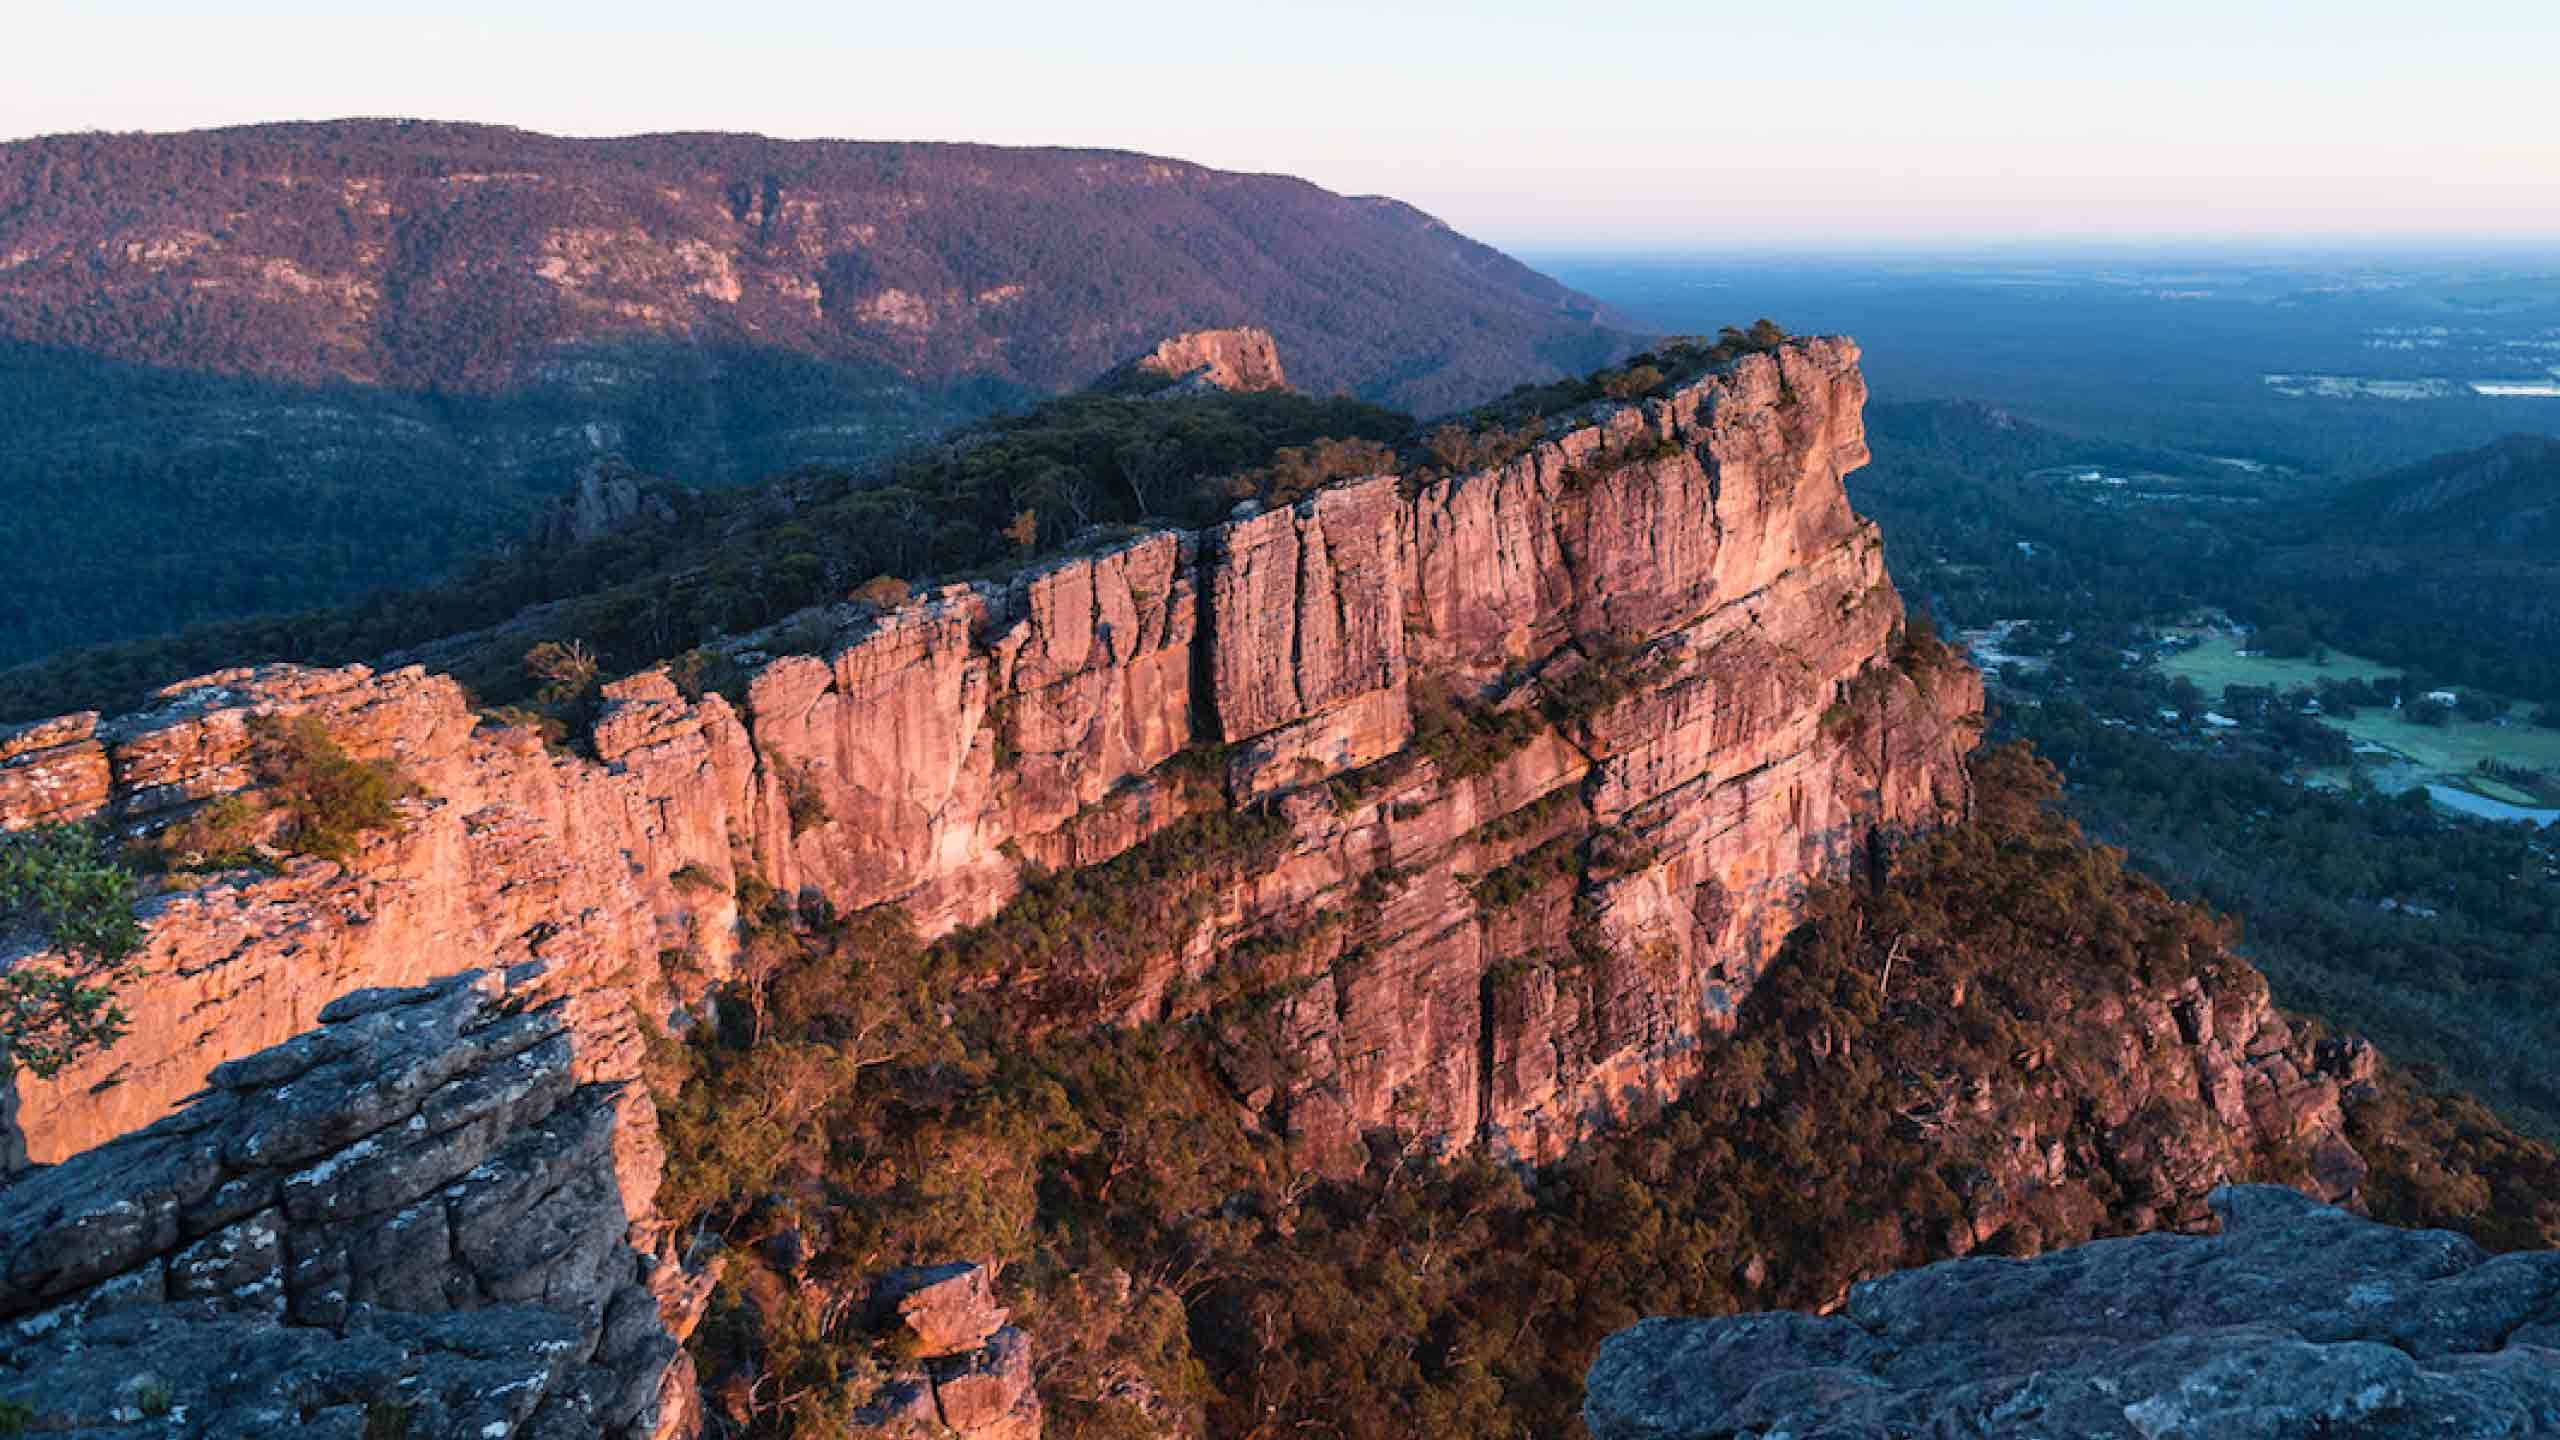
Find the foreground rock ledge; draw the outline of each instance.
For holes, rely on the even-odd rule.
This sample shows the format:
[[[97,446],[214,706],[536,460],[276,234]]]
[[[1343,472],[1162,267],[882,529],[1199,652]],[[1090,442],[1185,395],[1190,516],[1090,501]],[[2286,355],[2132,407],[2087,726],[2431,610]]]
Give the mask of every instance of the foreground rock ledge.
[[[2560,1434],[2560,1251],[2489,1257],[2461,1236],[2380,1226],[2277,1187],[2223,1187],[2211,1198],[2224,1230],[2216,1236],[2153,1235],[2101,1241],[2030,1260],[1960,1259],[1863,1283],[1836,1316],[1772,1313],[1716,1319],[1649,1319],[1605,1341],[1589,1377],[1584,1419],[1595,1440],[1708,1440],[1712,1437],[2136,1437],[2501,1437]]]
[[[539,965],[508,972],[466,971],[424,988],[355,992],[324,1008],[321,1028],[214,1071],[209,1092],[160,1123],[0,1188],[0,1403],[23,1407],[33,1434],[440,1440],[646,1440],[695,1432],[693,1372],[665,1323],[650,1261],[629,1245],[626,1200],[613,1163],[618,1085],[578,1081],[571,1002],[545,995]]]

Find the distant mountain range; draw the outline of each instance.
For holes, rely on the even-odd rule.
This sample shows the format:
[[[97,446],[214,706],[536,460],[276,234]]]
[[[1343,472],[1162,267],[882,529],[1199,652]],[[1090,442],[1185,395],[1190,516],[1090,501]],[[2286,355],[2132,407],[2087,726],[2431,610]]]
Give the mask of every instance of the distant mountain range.
[[[0,662],[208,618],[319,602],[436,573],[508,533],[606,453],[691,484],[732,484],[803,465],[855,465],[961,420],[1081,384],[1172,332],[1249,322],[1276,334],[1299,386],[1429,413],[1605,362],[1630,344],[1600,305],[1401,203],[1128,153],[695,135],[577,141],[489,127],[351,120],[169,135],[72,135],[0,145],[0,490],[13,500],[0,524]]]

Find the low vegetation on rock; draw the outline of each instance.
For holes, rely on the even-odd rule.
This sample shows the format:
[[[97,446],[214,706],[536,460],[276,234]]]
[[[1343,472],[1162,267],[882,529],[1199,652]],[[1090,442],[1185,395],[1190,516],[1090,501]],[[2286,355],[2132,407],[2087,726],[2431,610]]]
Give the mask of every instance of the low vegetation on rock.
[[[950,442],[919,447],[869,469],[809,469],[761,486],[699,495],[673,521],[639,524],[578,546],[488,554],[437,584],[328,609],[226,622],[0,671],[0,717],[49,715],[73,707],[133,709],[151,687],[250,658],[340,663],[456,636],[437,657],[490,705],[541,704],[569,729],[578,675],[619,674],[779,622],[810,606],[833,604],[856,592],[872,606],[905,598],[894,576],[997,577],[1140,523],[1195,527],[1223,519],[1240,499],[1296,497],[1315,485],[1364,470],[1413,424],[1407,415],[1346,399],[1315,399],[1287,392],[1208,393],[1158,401],[1081,394],[1050,402]]]
[[[396,763],[387,759],[360,759],[346,752],[316,715],[303,714],[281,719],[261,718],[251,721],[253,768],[269,799],[283,817],[282,840],[291,851],[344,862],[363,835],[398,827],[398,802],[414,791]]]

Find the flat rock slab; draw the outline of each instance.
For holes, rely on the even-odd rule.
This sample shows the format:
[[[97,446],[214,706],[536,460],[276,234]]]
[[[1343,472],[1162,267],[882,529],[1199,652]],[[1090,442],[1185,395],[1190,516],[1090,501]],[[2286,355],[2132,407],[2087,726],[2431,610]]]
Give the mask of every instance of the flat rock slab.
[[[1840,1314],[1646,1320],[1606,1340],[1588,1378],[1584,1419],[1595,1440],[1773,1440],[1780,1435],[1837,1440],[1948,1435],[2146,1440],[2272,1440],[2303,1436],[2466,1440],[2560,1434],[2560,1302],[2560,1251],[2490,1257],[2458,1235],[2380,1226],[2277,1187],[2223,1187],[2211,1199],[2224,1230],[2215,1236],[2152,1235],[2101,1241],[2027,1261],[1964,1258],[1860,1284]]]

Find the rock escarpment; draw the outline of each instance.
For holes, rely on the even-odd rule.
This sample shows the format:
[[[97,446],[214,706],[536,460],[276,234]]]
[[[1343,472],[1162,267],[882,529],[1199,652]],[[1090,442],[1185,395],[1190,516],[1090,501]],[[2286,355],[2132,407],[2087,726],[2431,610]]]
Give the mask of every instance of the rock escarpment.
[[[1025,864],[1068,870],[1110,859],[1201,810],[1251,805],[1286,828],[1278,860],[1217,893],[1165,953],[1075,988],[1088,1021],[1165,1014],[1226,979],[1240,950],[1260,953],[1297,1072],[1284,1091],[1238,1085],[1321,1165],[1382,1124],[1543,1159],[1611,1115],[1677,1091],[1788,928],[1797,890],[1860,854],[1872,835],[1960,813],[1979,682],[1967,669],[1896,664],[1900,611],[1873,527],[1849,511],[1839,476],[1865,459],[1854,346],[1801,341],[1639,403],[1607,406],[1490,470],[1361,480],[1203,533],[1159,532],[996,585],[950,585],[887,615],[838,606],[828,651],[763,662],[737,706],[648,672],[608,687],[588,759],[547,751],[533,731],[478,717],[451,681],[419,672],[240,670],[171,688],[157,710],[109,721],[75,715],[11,735],[0,787],[0,824],[95,817],[142,829],[246,784],[249,716],[313,713],[354,752],[396,756],[421,789],[400,835],[378,837],[347,864],[298,859],[277,876],[234,875],[154,901],[131,1041],[20,1095],[20,1124],[37,1159],[56,1159],[160,1117],[215,1065],[296,1034],[347,989],[426,982],[456,953],[503,965],[539,957],[665,1021],[730,970],[738,879],[826,897],[840,912],[896,903],[929,935],[988,919],[1020,891]],[[631,1074],[628,1044],[597,1049],[589,1079]],[[626,1167],[652,1163],[645,1115],[632,1115]]]
[[[1713,1320],[1650,1319],[1609,1339],[1591,1370],[1584,1415],[1594,1440],[1703,1440],[1780,1434],[1858,1436],[1957,1433],[2017,1437],[2061,1435],[2157,1440],[2170,1436],[2492,1437],[2548,1433],[2560,1425],[2560,1252],[2488,1256],[2449,1232],[2392,1230],[2273,1187],[2230,1187],[2214,1193],[2224,1230],[2216,1236],[2150,1235],[2098,1242],[2028,1261],[1962,1259],[1862,1284],[1838,1315],[1764,1314]]]
[[[1123,390],[1151,393],[1188,393],[1210,389],[1237,392],[1274,391],[1288,388],[1276,342],[1269,332],[1253,326],[1186,333],[1166,339],[1149,352],[1113,369],[1096,386],[1106,391]]]
[[[309,1084],[433,1149],[558,1129],[553,1115],[382,1113],[377,1093],[414,1071],[393,1053],[334,1056],[328,1082],[288,1080],[249,1056],[330,1048],[349,1025],[385,1024],[350,992],[432,984],[467,966],[540,976],[540,1003],[571,1036],[547,1097],[579,1120],[581,1195],[610,1175],[611,1204],[539,1214],[584,1280],[528,1300],[472,1265],[366,1281],[367,1231],[284,1232],[282,1317],[252,1317],[258,1374],[301,1375],[311,1345],[360,1343],[401,1375],[496,1332],[435,1318],[461,1287],[580,1358],[492,1382],[561,1416],[561,1434],[684,1422],[673,1403],[639,1402],[641,1342],[687,1332],[703,1298],[651,1204],[663,1156],[640,1071],[649,1030],[687,1026],[739,960],[738,893],[768,889],[848,912],[894,905],[931,937],[998,919],[1041,872],[1183,857],[1222,815],[1260,837],[1253,866],[1201,869],[1160,932],[961,981],[1006,991],[1060,1027],[1194,1015],[1249,995],[1258,1035],[1235,1035],[1222,1063],[1238,1102],[1316,1171],[1355,1168],[1374,1129],[1539,1161],[1694,1080],[1796,916],[1803,887],[1868,855],[1883,835],[1962,814],[1979,680],[1906,645],[1876,532],[1848,509],[1839,476],[1865,459],[1855,347],[1811,340],[1559,426],[1487,469],[1368,477],[1209,530],[1124,537],[1000,584],[950,584],[887,612],[850,602],[789,627],[832,636],[815,655],[740,654],[749,676],[736,695],[690,694],[658,669],[607,685],[576,753],[503,716],[479,715],[454,681],[420,670],[235,669],[169,688],[142,714],[63,717],[0,735],[0,826],[88,820],[143,839],[225,795],[261,788],[253,723],[306,715],[354,755],[394,759],[416,790],[347,856],[171,879],[148,904],[129,1038],[45,1081],[18,1075],[15,1126],[41,1170],[0,1194],[51,1214],[66,1186],[133,1184],[175,1217],[72,1280],[31,1259],[22,1304],[100,1310],[80,1352],[220,1343],[196,1310],[105,1315],[118,1274],[177,1274],[179,1252],[255,1211],[195,1220],[198,1137],[234,1124],[243,1084]],[[1028,1433],[1025,1346],[1002,1330],[926,1365],[932,1403],[994,1434]],[[421,1204],[468,1210],[516,1192],[470,1165],[427,1201],[391,1180],[338,1220],[384,1226]],[[125,1173],[136,1154],[196,1165],[177,1180]],[[252,1414],[282,1393],[254,1387],[201,1400]],[[366,1397],[303,1389],[294,1403],[335,1416]],[[371,1169],[355,1126],[330,1141]]]
[[[661,1319],[661,1296],[681,1309],[682,1276],[662,1275],[626,1242],[627,1218],[650,1203],[616,1174],[616,1087],[579,1081],[580,1005],[532,965],[510,977],[471,971],[426,989],[349,993],[324,1009],[320,1029],[215,1070],[208,1093],[159,1123],[0,1188],[0,1401],[29,1407],[36,1430],[103,1434],[126,1426],[199,1436],[643,1436],[690,1432],[694,1410],[691,1370]]]

